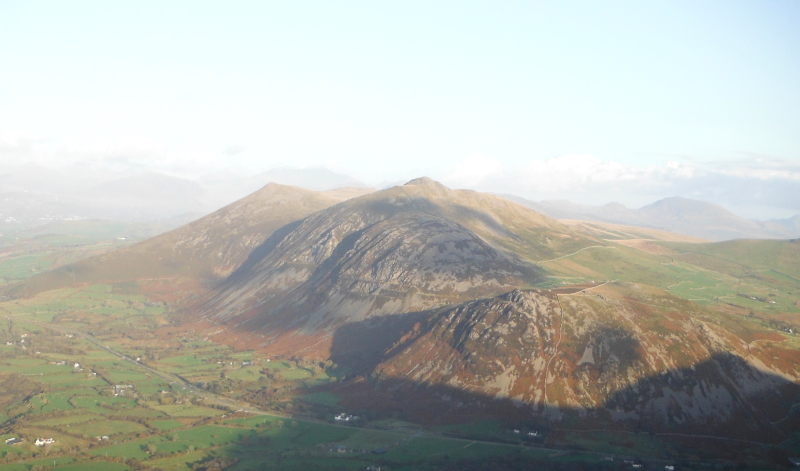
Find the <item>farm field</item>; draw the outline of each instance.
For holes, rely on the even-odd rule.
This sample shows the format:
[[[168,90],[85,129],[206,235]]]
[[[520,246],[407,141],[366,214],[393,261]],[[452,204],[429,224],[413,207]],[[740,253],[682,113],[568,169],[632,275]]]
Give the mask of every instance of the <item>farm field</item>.
[[[167,322],[165,307],[151,305],[141,295],[121,293],[114,285],[95,285],[84,288],[45,293],[35,298],[0,303],[6,317],[0,328],[3,343],[11,342],[0,356],[0,377],[9,395],[1,405],[4,419],[2,439],[15,438],[24,440],[16,445],[0,444],[0,470],[122,470],[133,469],[192,470],[206,462],[222,463],[232,470],[264,469],[264,462],[272,463],[271,469],[362,469],[375,465],[392,463],[391,469],[438,469],[445,461],[533,451],[511,444],[482,444],[432,431],[433,436],[422,437],[422,429],[376,423],[380,428],[341,426],[331,419],[338,410],[335,393],[305,392],[309,385],[336,382],[337,365],[284,358],[268,358],[251,351],[239,351],[198,338],[180,338],[164,343],[153,332]],[[238,411],[234,403],[220,403],[222,397],[268,411],[256,414]],[[52,438],[56,442],[40,447],[35,445],[36,438]]]

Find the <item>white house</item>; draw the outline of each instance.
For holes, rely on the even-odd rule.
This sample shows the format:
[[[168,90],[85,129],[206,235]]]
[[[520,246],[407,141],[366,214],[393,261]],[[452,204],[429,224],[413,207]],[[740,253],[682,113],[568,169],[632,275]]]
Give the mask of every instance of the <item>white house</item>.
[[[55,440],[52,438],[37,438],[34,444],[39,447],[55,443]]]
[[[351,415],[345,413],[341,413],[336,415],[334,419],[337,421],[342,421],[346,422],[353,421],[357,420],[359,418],[357,416]]]

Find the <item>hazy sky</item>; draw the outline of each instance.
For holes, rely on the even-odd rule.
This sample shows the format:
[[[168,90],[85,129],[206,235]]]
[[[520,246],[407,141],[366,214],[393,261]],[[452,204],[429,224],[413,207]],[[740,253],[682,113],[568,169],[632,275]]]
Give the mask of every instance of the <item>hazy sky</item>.
[[[33,161],[49,166],[152,170],[190,177],[222,170],[249,175],[278,166],[324,166],[374,184],[427,174],[453,185],[498,191],[506,189],[534,198],[565,197],[601,204],[613,198],[633,205],[677,193],[736,205],[757,207],[776,215],[800,212],[800,1],[675,1],[656,2],[272,2],[106,2],[0,2],[0,158],[4,164]],[[741,187],[758,189],[744,196]]]

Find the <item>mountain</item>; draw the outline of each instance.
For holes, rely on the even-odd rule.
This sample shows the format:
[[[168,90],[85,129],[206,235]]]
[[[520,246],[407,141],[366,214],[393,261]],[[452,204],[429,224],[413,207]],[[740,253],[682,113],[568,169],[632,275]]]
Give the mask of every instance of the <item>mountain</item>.
[[[314,344],[323,350],[327,344],[318,340],[344,324],[375,317],[416,311],[499,293],[545,280],[542,271],[534,264],[537,260],[553,258],[597,243],[596,239],[578,234],[555,220],[499,197],[465,190],[453,191],[428,178],[419,178],[406,184],[352,199],[306,218],[290,231],[265,243],[258,258],[253,256],[226,281],[201,308],[209,321],[230,325],[225,335],[240,335],[239,342],[257,341],[258,345],[277,344],[293,349]]]
[[[320,191],[328,190],[345,187],[350,187],[365,188],[367,185],[347,175],[339,174],[322,167],[298,169],[285,167],[283,168],[277,168],[251,177],[252,181],[260,185],[273,182],[285,185],[290,185]]]
[[[782,219],[774,219],[770,221],[774,223],[779,224],[787,228],[791,231],[796,234],[800,234],[800,213],[790,218]]]
[[[800,231],[792,228],[791,223],[785,224],[775,221],[754,221],[739,217],[719,205],[696,200],[679,197],[666,198],[638,209],[630,209],[619,203],[610,203],[600,206],[581,205],[561,200],[536,202],[513,196],[507,196],[512,200],[558,219],[585,220],[651,228],[670,231],[695,237],[717,241],[744,238],[785,239],[800,236]]]
[[[774,223],[748,220],[735,215],[718,205],[691,199],[676,197],[670,197],[641,208],[637,210],[654,224],[676,232],[714,240],[724,240],[744,238],[770,238],[787,239],[797,235]]]
[[[17,294],[29,295],[43,290],[80,283],[89,283],[184,277],[204,283],[224,278],[244,262],[254,249],[262,244],[276,231],[322,209],[338,203],[341,199],[332,195],[272,183],[246,197],[194,222],[140,243],[103,256],[87,259],[35,277],[26,284],[17,288]]]
[[[410,413],[424,409],[423,420],[434,423],[445,413],[461,417],[481,418],[491,404],[511,420],[581,424],[586,428],[712,433],[743,438],[757,436],[763,440],[781,439],[787,431],[772,424],[786,415],[786,408],[800,392],[798,352],[789,345],[777,346],[756,339],[779,341],[787,338],[765,329],[758,323],[716,313],[656,289],[629,283],[611,283],[584,290],[516,290],[499,296],[472,301],[413,316],[408,322],[392,319],[393,333],[375,323],[352,324],[336,332],[331,359],[369,378],[368,382],[351,384],[350,396],[363,398],[365,388],[382,392],[374,394]],[[366,350],[383,354],[367,363],[360,354],[369,339],[384,339],[381,346],[368,346]]]
[[[101,211],[110,219],[128,221],[146,221],[166,218],[188,213],[195,214],[199,217],[213,210],[214,206],[208,202],[210,194],[199,184],[189,180],[156,173],[146,173],[139,175],[111,180],[86,189],[79,196],[91,202],[95,214]]]

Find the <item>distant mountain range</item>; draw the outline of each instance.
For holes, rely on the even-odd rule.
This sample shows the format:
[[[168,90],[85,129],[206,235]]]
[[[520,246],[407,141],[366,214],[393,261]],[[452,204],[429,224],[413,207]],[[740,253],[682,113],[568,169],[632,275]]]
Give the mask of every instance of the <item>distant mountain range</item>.
[[[352,195],[369,191],[366,185],[350,177],[322,168],[295,169],[285,168],[274,169],[251,177],[245,177],[229,174],[206,175],[196,181],[152,172],[122,177],[44,168],[33,164],[0,169],[0,232],[24,230],[58,221],[90,219],[101,219],[128,222],[157,222],[167,227],[174,227],[207,214],[256,191],[271,182],[322,191],[341,188],[351,188]]]
[[[62,220],[101,219],[125,222],[152,223],[165,227],[173,227],[198,218],[256,191],[270,182],[318,191],[349,188],[349,196],[356,196],[373,190],[359,180],[321,168],[278,168],[250,177],[227,174],[208,175],[192,180],[155,173],[146,173],[121,177],[49,169],[30,164],[21,166],[0,168],[0,233],[23,230]],[[659,229],[711,240],[725,240],[741,238],[763,238],[786,239],[800,237],[800,214],[788,219],[765,221],[754,221],[737,216],[719,205],[680,197],[667,198],[638,209],[628,208],[618,203],[595,206],[577,204],[562,200],[532,201],[513,195],[502,195],[511,200],[557,219],[583,220]]]
[[[638,209],[631,209],[619,203],[610,203],[599,206],[583,205],[561,200],[553,200],[536,202],[512,195],[504,195],[506,198],[558,219],[585,220],[659,229],[716,241],[745,238],[778,239],[787,239],[800,237],[800,214],[789,219],[766,221],[754,221],[737,216],[721,206],[702,201],[679,197],[666,198]]]

